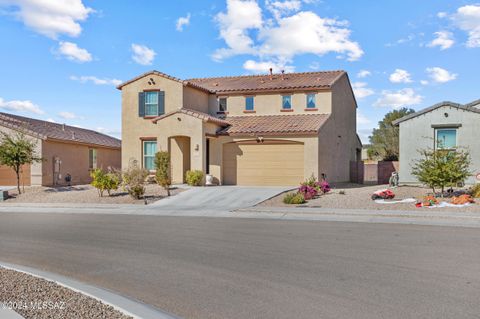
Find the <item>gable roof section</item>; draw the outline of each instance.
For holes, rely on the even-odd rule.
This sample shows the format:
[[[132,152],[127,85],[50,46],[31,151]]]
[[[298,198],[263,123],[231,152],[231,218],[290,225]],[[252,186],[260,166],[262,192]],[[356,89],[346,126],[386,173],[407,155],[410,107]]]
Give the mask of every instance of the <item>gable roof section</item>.
[[[231,124],[227,121],[210,115],[209,114],[198,111],[185,108],[180,108],[180,109],[170,112],[152,119],[152,122],[155,123],[163,119],[176,114],[183,114],[191,116],[202,120],[203,121],[212,123],[216,124],[220,126],[227,126]]]
[[[293,73],[266,75],[232,76],[228,77],[222,77],[200,78],[186,80],[182,80],[158,71],[154,70],[138,76],[117,86],[120,91],[124,86],[150,75],[154,74],[181,83],[186,86],[188,86],[214,94],[215,93],[251,92],[260,91],[291,90],[308,89],[330,89],[340,77],[347,73],[344,71],[329,71],[315,72]]]
[[[121,148],[121,141],[115,138],[95,131],[46,121],[30,118],[0,112],[0,125],[15,130],[23,131],[27,134],[45,140],[51,139],[77,143],[82,143],[114,148]]]
[[[436,104],[432,106],[421,110],[411,114],[405,116],[392,122],[393,125],[398,125],[401,123],[414,118],[432,111],[445,106],[451,107],[466,111],[469,111],[480,114],[480,109],[475,107],[476,103],[477,102],[473,102],[468,104],[463,105],[461,104],[448,101],[444,101]]]
[[[241,136],[262,134],[269,135],[309,135],[318,134],[320,129],[329,117],[329,114],[301,114],[297,115],[270,115],[248,116],[237,116],[227,117],[226,119],[230,124],[230,126],[218,132],[219,135]]]

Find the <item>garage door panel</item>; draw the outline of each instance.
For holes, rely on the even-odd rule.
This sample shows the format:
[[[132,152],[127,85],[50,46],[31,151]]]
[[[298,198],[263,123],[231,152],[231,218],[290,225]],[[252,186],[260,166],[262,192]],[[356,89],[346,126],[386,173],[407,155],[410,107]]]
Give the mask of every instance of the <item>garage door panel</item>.
[[[304,178],[304,148],[303,144],[269,144],[265,143],[261,144],[237,144],[233,143],[224,145],[223,154],[223,173],[224,184],[231,185],[251,185],[274,186],[279,185],[283,186],[294,185],[298,185]]]

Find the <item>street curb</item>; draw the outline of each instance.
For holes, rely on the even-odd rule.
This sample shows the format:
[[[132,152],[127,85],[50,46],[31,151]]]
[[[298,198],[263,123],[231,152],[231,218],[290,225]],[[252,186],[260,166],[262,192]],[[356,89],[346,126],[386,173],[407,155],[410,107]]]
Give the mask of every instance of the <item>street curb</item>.
[[[119,295],[108,290],[90,285],[59,275],[29,267],[4,262],[0,261],[0,267],[20,272],[49,281],[52,281],[66,288],[77,292],[100,301],[105,304],[110,306],[124,314],[132,317],[136,319],[181,319],[178,317],[170,314],[164,311],[138,301]]]

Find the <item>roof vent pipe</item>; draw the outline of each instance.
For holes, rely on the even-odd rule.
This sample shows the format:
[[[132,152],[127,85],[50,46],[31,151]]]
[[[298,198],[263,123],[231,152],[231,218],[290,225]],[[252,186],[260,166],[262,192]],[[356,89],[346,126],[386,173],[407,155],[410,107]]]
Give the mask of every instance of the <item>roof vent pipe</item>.
[[[270,80],[273,80],[273,68],[271,68],[269,69],[270,73]]]
[[[65,131],[65,124],[62,124],[62,130]]]
[[[281,73],[281,79],[284,80],[285,80],[284,76],[285,70],[282,70]]]
[[[72,139],[75,140],[75,132],[72,132]]]

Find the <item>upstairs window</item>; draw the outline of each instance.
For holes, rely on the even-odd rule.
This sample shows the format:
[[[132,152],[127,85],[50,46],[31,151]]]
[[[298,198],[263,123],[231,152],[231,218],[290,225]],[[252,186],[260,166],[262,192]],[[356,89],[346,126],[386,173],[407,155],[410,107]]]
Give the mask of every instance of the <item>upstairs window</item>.
[[[151,170],[155,170],[155,163],[154,165],[155,156],[157,149],[157,142],[155,141],[144,141],[143,144],[143,165],[144,169],[151,171]]]
[[[285,109],[291,109],[292,106],[291,101],[291,95],[286,95],[282,96],[282,108]]]
[[[252,96],[248,97],[246,97],[245,100],[245,110],[248,111],[253,111],[254,109],[254,97]]]
[[[218,98],[218,108],[219,112],[227,112],[227,98]]]
[[[315,100],[316,94],[307,94],[306,99],[306,107],[310,109],[316,108],[316,102]]]
[[[145,116],[157,116],[158,114],[158,92],[145,92]]]
[[[443,129],[436,129],[436,147],[439,149],[455,149],[457,146],[457,129],[453,128],[447,128]]]
[[[95,149],[89,149],[89,169],[92,170],[96,169],[97,167],[97,150]]]
[[[165,113],[165,91],[146,91],[144,92],[139,92],[139,103],[138,105],[139,117],[153,117],[161,115]]]

